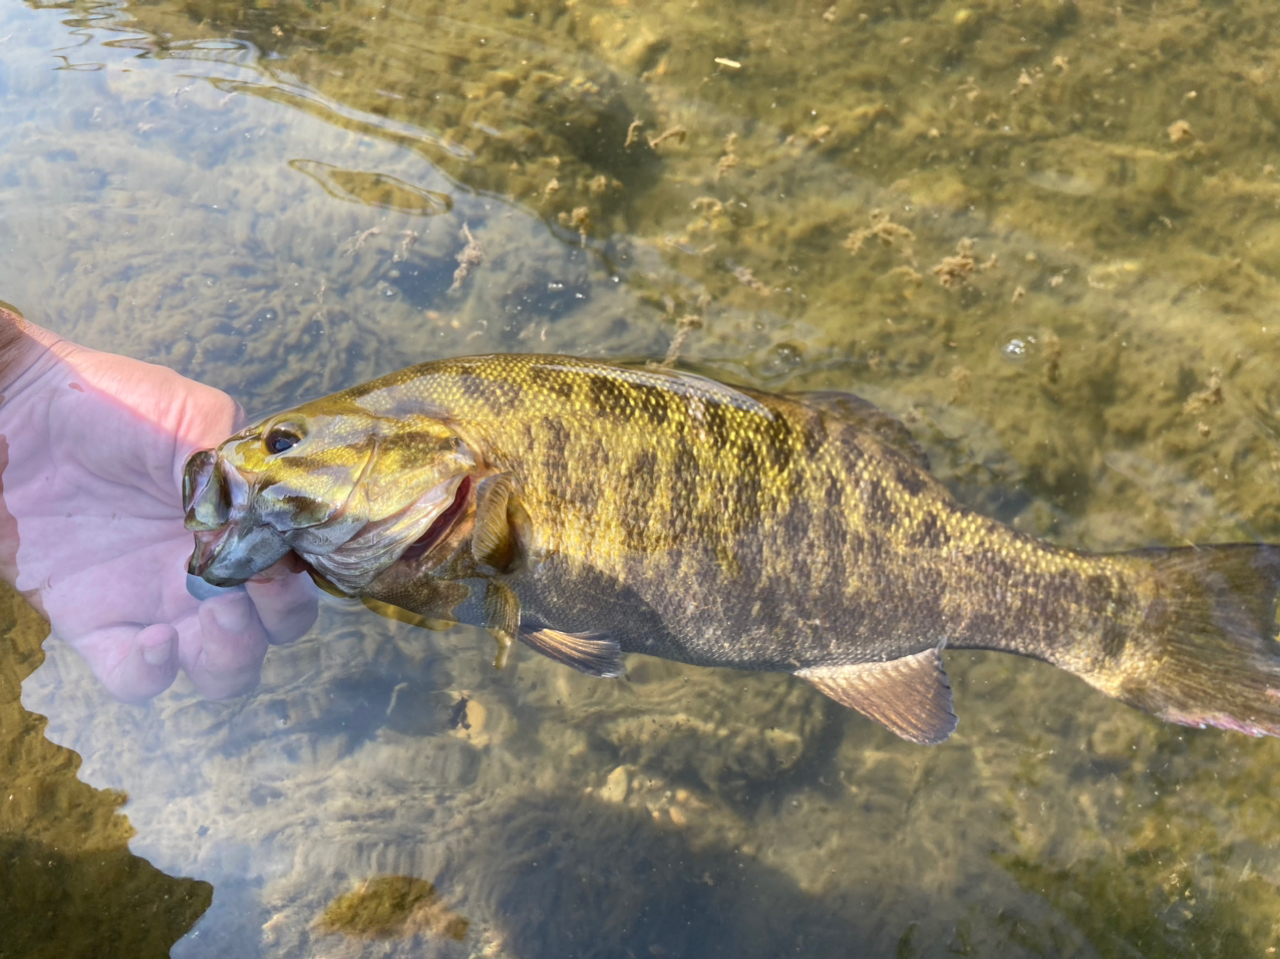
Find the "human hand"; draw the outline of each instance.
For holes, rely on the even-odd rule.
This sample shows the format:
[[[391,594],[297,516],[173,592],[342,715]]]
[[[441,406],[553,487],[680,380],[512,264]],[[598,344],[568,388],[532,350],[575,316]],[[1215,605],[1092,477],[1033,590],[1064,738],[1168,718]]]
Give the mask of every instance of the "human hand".
[[[143,701],[168,688],[182,668],[202,694],[213,699],[239,695],[256,685],[268,644],[292,642],[310,628],[317,614],[316,588],[283,561],[245,585],[199,600],[188,591],[186,566],[194,541],[183,525],[180,474],[189,453],[215,445],[238,428],[243,413],[227,395],[161,367],[71,344],[0,309],[0,574],[19,589],[50,621],[54,633],[78,650],[113,696],[128,701]]]

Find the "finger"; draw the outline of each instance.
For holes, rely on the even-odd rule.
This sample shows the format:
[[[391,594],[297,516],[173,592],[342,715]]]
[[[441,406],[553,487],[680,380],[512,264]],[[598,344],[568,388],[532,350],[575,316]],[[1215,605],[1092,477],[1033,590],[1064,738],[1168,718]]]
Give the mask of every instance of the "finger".
[[[264,572],[265,576],[256,577],[244,585],[251,598],[270,642],[279,645],[292,642],[304,635],[314,624],[318,614],[318,590],[309,577],[288,572],[287,558]]]
[[[176,677],[179,667],[178,632],[172,625],[156,624],[142,628],[132,625],[118,626],[96,630],[74,641],[72,645],[81,654],[100,681],[115,698],[126,702],[140,702],[151,698],[169,687]]]
[[[239,402],[233,401],[234,406],[231,426],[230,427],[230,432],[237,432],[245,426],[247,422],[247,414],[244,408]]]
[[[202,602],[198,610],[196,629],[190,630],[180,646],[180,662],[199,692],[208,699],[222,699],[234,697],[252,689],[258,682],[267,647],[267,636],[247,594],[239,589]]]

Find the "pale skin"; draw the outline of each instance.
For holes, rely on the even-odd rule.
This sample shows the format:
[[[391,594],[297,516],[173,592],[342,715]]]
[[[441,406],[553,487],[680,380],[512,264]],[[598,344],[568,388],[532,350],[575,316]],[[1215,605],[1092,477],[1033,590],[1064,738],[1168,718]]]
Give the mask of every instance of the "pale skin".
[[[155,365],[74,345],[0,307],[0,576],[18,588],[50,621],[53,633],[78,651],[105,687],[119,700],[142,702],[169,688],[182,670],[203,696],[219,699],[238,695],[256,686],[268,646],[295,641],[312,626],[318,609],[314,585],[283,560],[245,585],[199,601],[187,591],[186,566],[194,541],[183,525],[180,475],[190,452],[216,445],[239,427],[244,413],[228,395]]]

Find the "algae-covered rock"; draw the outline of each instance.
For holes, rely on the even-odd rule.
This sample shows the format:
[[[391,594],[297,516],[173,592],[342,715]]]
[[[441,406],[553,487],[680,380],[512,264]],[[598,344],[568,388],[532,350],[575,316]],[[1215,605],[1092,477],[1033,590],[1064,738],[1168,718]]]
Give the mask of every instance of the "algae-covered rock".
[[[453,914],[440,902],[435,887],[428,881],[410,876],[376,876],[364,881],[359,888],[341,895],[332,901],[318,920],[318,928],[325,933],[339,933],[350,936],[383,938],[423,932],[459,940],[465,938],[469,924],[465,918]]]
[[[8,585],[0,585],[0,927],[0,954],[25,957],[95,957],[109,954],[160,957],[191,928],[210,903],[213,888],[204,881],[168,876],[127,849],[134,829],[120,809],[127,797],[116,791],[96,789],[78,779],[79,756],[44,739],[45,718],[27,711],[20,703],[20,684],[43,659],[40,646],[49,626]]]

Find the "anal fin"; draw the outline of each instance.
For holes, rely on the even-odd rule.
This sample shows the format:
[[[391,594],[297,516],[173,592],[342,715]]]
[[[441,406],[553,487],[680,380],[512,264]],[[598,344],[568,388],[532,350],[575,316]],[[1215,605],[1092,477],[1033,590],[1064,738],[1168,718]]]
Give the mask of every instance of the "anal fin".
[[[841,704],[859,711],[908,741],[930,745],[945,741],[957,726],[950,687],[938,648],[889,661],[805,668],[795,674]]]
[[[598,678],[615,678],[623,675],[625,669],[620,648],[615,640],[600,634],[574,634],[547,628],[523,629],[518,637],[529,647],[553,660]]]

